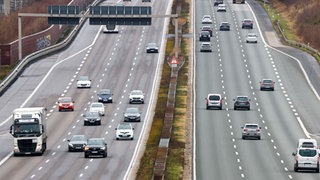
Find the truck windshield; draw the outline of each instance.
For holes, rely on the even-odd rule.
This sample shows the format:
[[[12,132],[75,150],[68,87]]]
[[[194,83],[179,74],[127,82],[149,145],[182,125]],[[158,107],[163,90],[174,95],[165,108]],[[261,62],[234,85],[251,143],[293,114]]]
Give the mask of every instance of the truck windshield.
[[[40,134],[40,125],[38,124],[18,124],[20,125],[15,125],[14,128],[14,133],[17,134]]]

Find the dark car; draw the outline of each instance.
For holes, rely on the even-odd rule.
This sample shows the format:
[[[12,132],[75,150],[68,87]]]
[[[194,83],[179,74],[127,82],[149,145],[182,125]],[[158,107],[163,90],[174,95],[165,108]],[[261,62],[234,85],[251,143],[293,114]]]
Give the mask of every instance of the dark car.
[[[237,96],[235,100],[234,98],[235,103],[234,101],[234,110],[243,109],[251,110],[250,109],[250,102],[251,100],[246,96]]]
[[[110,89],[103,89],[97,94],[98,98],[98,102],[107,103],[112,103],[113,101],[112,95],[113,97],[113,95]]]
[[[249,19],[244,19],[242,22],[242,29],[248,28],[249,29],[253,29],[253,20]]]
[[[151,2],[151,0],[142,0],[142,2]]]
[[[86,144],[87,144],[87,140],[85,135],[74,135],[69,139],[68,140],[68,150],[69,152],[76,151],[83,151]]]
[[[227,22],[221,22],[219,28],[220,31],[230,31],[230,24]]]
[[[211,40],[210,36],[211,37],[209,32],[207,31],[201,31],[199,37],[199,41],[210,41]]]
[[[275,82],[271,79],[263,79],[260,83],[260,88],[261,92],[263,90],[269,90],[274,91],[274,86]]]
[[[211,38],[213,35],[213,28],[210,26],[201,26],[203,27],[199,29],[202,31],[208,31],[210,35]]]
[[[159,49],[156,43],[148,43],[147,47],[146,48],[146,52],[149,53],[158,53],[159,50],[157,49]]]
[[[101,125],[101,118],[99,112],[94,112],[88,111],[86,112],[85,112],[83,116],[84,118],[84,125]]]
[[[214,6],[218,6],[219,4],[223,4],[223,0],[215,0],[214,2]]]
[[[90,138],[89,140],[88,138],[87,144],[84,149],[84,154],[85,158],[88,158],[90,156],[98,156],[107,157],[107,143],[106,143],[104,138]]]
[[[124,114],[124,121],[126,122],[131,121],[135,121],[140,122],[141,120],[141,113],[140,113],[138,108],[134,107],[129,107],[131,108],[127,108],[125,113]]]
[[[74,102],[72,98],[70,97],[62,97],[58,99],[58,110],[60,111],[65,110],[69,110],[74,111]]]

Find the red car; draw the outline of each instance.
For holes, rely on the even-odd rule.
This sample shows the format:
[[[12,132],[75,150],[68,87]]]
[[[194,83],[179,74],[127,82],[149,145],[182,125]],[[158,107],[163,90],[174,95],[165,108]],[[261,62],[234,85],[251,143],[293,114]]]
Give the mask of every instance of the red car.
[[[59,111],[65,110],[69,110],[74,111],[74,102],[71,97],[61,97],[60,99],[59,97],[58,104]]]

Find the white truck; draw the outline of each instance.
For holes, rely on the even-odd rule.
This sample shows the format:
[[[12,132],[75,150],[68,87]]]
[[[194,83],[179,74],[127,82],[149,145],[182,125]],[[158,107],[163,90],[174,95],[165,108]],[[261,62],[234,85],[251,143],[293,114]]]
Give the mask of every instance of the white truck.
[[[42,155],[46,149],[47,134],[46,133],[46,107],[30,107],[28,108],[18,108],[13,111],[13,123],[10,128],[10,134],[14,137],[13,152],[14,156],[21,155],[33,154]]]

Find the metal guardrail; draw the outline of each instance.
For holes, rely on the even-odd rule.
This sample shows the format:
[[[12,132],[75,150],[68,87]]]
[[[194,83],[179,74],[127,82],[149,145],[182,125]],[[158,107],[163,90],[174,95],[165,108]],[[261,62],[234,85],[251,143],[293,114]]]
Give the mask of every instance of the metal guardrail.
[[[294,41],[290,40],[287,39],[282,28],[281,27],[280,23],[278,21],[277,24],[278,28],[282,35],[285,41],[290,45],[291,45],[304,48],[312,52],[313,52],[319,56],[320,56],[320,52],[316,49],[315,49],[308,45]]]
[[[54,45],[35,52],[27,56],[21,60],[18,64],[11,72],[0,84],[0,96],[2,96],[5,91],[11,86],[28,65],[32,63],[41,57],[42,57],[51,53],[61,50],[65,48],[72,42],[83,25],[87,18],[82,18],[79,23],[80,24],[76,25],[67,38],[63,41],[59,43]],[[100,3],[100,0],[96,0],[91,4],[95,5]],[[88,11],[84,12],[88,14]]]

